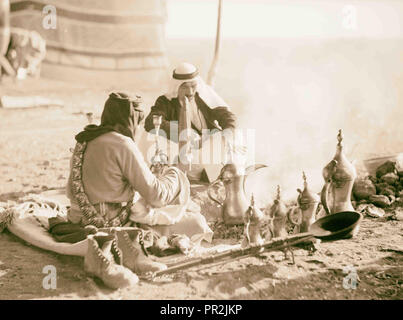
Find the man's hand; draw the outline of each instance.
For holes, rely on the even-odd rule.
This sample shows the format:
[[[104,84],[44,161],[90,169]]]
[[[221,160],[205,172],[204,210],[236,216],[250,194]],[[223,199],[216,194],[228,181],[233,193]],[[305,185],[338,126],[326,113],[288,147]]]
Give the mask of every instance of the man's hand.
[[[179,97],[178,98],[181,106],[184,110],[189,111],[190,108],[189,103],[189,98],[188,100],[187,96],[184,95]]]
[[[182,107],[180,111],[181,126],[180,129],[182,130],[186,130],[184,133],[180,132],[180,140],[185,141],[187,141],[191,147],[191,148],[196,149],[200,148],[200,137],[198,133],[194,131],[191,127],[190,112],[190,104],[189,100],[186,96],[182,96],[184,97],[179,98],[180,103]]]
[[[191,128],[190,113],[190,106],[188,98],[185,95],[183,98],[179,98],[179,99],[181,106],[180,112],[179,119],[180,130],[189,129]],[[178,133],[181,134],[181,133],[182,132]]]
[[[158,149],[152,159],[152,164],[150,168],[151,171],[154,175],[159,176],[161,175],[165,167],[168,167],[168,158],[166,154],[161,151],[163,150],[159,149]]]

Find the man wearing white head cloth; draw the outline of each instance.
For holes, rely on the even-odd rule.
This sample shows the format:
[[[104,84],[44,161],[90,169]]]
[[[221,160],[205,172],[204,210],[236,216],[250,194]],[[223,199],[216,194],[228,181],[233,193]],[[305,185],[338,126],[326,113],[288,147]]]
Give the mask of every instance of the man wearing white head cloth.
[[[177,142],[183,138],[178,131],[178,125],[186,112],[188,121],[188,125],[192,130],[192,138],[193,142],[201,142],[211,137],[211,133],[223,130],[226,131],[235,129],[236,123],[235,115],[230,111],[228,106],[222,98],[209,86],[205,83],[199,75],[197,68],[191,64],[187,63],[181,63],[173,72],[169,90],[165,95],[158,97],[155,103],[145,121],[145,127],[146,131],[150,131],[154,130],[153,115],[162,115],[162,122],[160,128],[169,140]],[[194,171],[199,171],[192,177],[198,180],[200,172],[200,166],[194,166]],[[201,147],[201,143],[192,143],[193,147],[197,148]],[[210,147],[210,153],[214,147]],[[221,148],[220,153],[225,151]],[[200,161],[200,154],[197,160]]]

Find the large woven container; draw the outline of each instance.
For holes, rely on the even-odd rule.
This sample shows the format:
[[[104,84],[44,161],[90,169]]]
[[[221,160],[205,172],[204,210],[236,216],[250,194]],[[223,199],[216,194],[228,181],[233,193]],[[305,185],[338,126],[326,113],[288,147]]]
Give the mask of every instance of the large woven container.
[[[166,19],[165,0],[35,0],[31,1],[11,0],[11,25],[18,27],[34,30],[40,33],[47,43],[47,54],[42,70],[42,75],[77,81],[89,81],[105,83],[109,85],[128,81],[149,84],[155,83],[165,71],[166,65],[164,28]],[[42,11],[47,4],[56,7],[56,29],[47,29],[42,25],[47,13]]]

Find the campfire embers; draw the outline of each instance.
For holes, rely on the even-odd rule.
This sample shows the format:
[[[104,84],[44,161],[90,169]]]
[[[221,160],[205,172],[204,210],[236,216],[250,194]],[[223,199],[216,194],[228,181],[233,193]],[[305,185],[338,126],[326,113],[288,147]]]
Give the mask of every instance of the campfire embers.
[[[376,194],[376,188],[372,181],[371,181],[368,176],[363,178],[358,178],[355,182],[353,186],[353,194],[355,198],[356,199],[360,199],[360,200],[364,199],[368,199],[372,196]]]
[[[354,185],[353,192],[354,199],[357,200],[353,203],[357,206],[357,211],[364,213],[372,217],[382,217],[385,213],[384,209],[388,209],[393,205],[403,205],[403,170],[402,165],[395,161],[387,161],[379,166],[374,175],[369,175],[358,178]]]

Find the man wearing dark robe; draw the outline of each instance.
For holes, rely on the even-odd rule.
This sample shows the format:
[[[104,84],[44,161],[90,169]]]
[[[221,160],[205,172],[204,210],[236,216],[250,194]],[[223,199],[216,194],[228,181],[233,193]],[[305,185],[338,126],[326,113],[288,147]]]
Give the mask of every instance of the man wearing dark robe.
[[[154,134],[154,116],[161,116],[161,123],[159,131],[164,138],[168,139],[170,145],[178,143],[178,156],[173,162],[178,164],[178,167],[187,172],[189,180],[201,180],[203,170],[216,174],[234,150],[236,143],[234,139],[236,126],[236,117],[222,98],[209,86],[202,80],[196,67],[188,63],[181,63],[173,72],[169,90],[166,94],[158,97],[145,121],[145,130]]]
[[[230,129],[235,129],[236,123],[235,115],[230,111],[228,106],[224,101],[210,86],[206,85],[199,75],[196,67],[187,63],[182,63],[174,70],[173,75],[168,93],[157,98],[155,103],[145,121],[145,129],[150,132],[154,129],[153,120],[153,115],[162,115],[162,123],[160,127],[168,139],[178,142],[177,122],[179,122],[181,113],[186,104],[190,115],[191,127],[194,133],[196,133],[201,137],[202,131],[207,129],[212,131]]]

